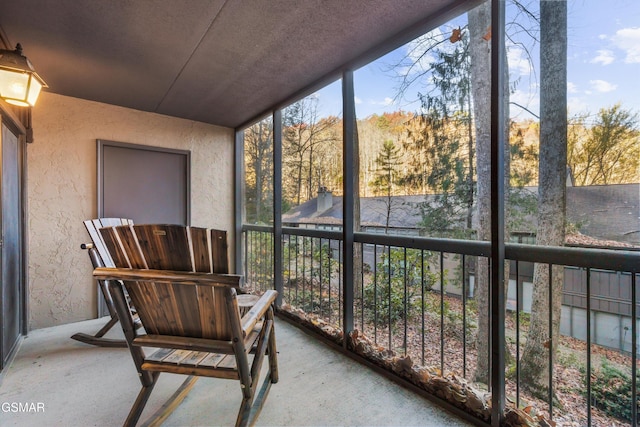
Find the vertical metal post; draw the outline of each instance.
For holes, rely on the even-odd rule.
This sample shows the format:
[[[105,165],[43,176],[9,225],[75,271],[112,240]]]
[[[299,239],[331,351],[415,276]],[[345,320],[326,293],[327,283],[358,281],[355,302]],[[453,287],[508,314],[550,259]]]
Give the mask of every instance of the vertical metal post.
[[[234,155],[234,243],[234,272],[239,275],[243,270],[243,255],[242,226],[244,218],[244,208],[242,199],[244,191],[244,130],[236,130],[235,134]]]
[[[354,327],[354,255],[354,191],[359,191],[354,185],[354,174],[360,171],[353,171],[354,159],[355,113],[354,82],[352,70],[348,70],[343,73],[342,86],[343,108],[343,224],[344,257],[343,262],[343,283],[344,289],[343,308],[343,321],[344,345],[346,349],[348,334],[352,332]]]
[[[282,256],[283,252],[282,235],[282,111],[279,109],[273,112],[273,210],[274,220],[273,253],[274,257],[273,262],[274,286],[278,294],[276,301],[276,306],[281,307],[283,298],[283,261]]]
[[[503,82],[505,77],[504,62],[505,49],[504,44],[505,22],[505,0],[492,0],[491,8],[492,18],[491,63],[491,224],[491,294],[491,354],[492,426],[497,427],[503,425],[505,402],[505,318],[504,271],[505,254],[504,237],[504,134],[503,130],[506,125],[504,115],[504,87]]]

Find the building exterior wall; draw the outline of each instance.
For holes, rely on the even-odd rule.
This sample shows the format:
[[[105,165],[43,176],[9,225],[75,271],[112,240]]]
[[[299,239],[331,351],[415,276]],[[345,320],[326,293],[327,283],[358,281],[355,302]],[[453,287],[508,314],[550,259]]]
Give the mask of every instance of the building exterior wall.
[[[43,92],[33,112],[34,143],[27,146],[28,238],[28,277],[30,330],[88,319],[96,316],[97,291],[91,276],[92,268],[86,252],[80,249],[80,245],[89,239],[83,225],[83,220],[97,217],[97,156],[96,139],[100,139],[191,151],[191,225],[229,230],[229,244],[233,245],[233,163],[234,133],[232,129]]]

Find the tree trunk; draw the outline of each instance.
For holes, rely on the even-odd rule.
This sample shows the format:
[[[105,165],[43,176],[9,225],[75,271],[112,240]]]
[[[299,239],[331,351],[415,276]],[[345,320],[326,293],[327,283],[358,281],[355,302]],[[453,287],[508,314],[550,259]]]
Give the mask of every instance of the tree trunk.
[[[563,246],[565,237],[565,227],[567,136],[566,66],[567,38],[567,1],[540,1],[541,38],[540,47],[540,141],[537,245]],[[531,321],[528,335],[521,362],[521,381],[524,386],[539,396],[546,397],[549,381],[549,359],[555,355],[559,336],[563,274],[563,266],[554,266],[552,270],[552,282],[550,287],[548,265],[536,264],[534,271],[534,282]],[[553,317],[551,329],[549,325],[549,293],[551,287],[553,301],[551,313]]]
[[[355,120],[354,127],[353,145],[354,175],[353,191],[354,203],[354,232],[359,232],[361,228],[360,195],[360,156],[358,130],[357,120]],[[354,278],[353,282],[354,290],[354,298],[362,298],[362,287],[363,283],[362,279],[363,253],[363,244],[354,244],[353,251],[353,268]],[[355,112],[352,117],[356,117]]]
[[[491,153],[491,116],[490,103],[486,101],[491,99],[491,47],[490,42],[483,38],[489,29],[491,24],[490,2],[486,2],[468,12],[470,41],[469,47],[471,66],[471,81],[476,139],[477,179],[477,200],[478,240],[490,240],[491,234],[490,211]],[[475,381],[487,383],[489,371],[489,354],[488,350],[489,340],[489,275],[487,258],[478,258],[475,278],[478,313],[478,331],[476,344],[477,354],[477,366],[475,376]]]

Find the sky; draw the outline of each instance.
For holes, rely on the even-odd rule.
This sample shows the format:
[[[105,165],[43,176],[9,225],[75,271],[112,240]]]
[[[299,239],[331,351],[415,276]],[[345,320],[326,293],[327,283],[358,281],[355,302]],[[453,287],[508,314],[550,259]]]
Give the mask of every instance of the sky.
[[[619,102],[623,107],[640,113],[640,0],[568,0],[568,12],[567,97],[570,116],[579,113],[596,114],[600,108],[610,107]],[[416,49],[420,38],[405,45],[354,72],[357,117],[363,118],[373,114],[400,110],[413,111],[418,110],[417,93],[425,91],[428,80],[419,77],[409,88],[404,97],[397,96],[401,79],[417,77],[416,69],[427,68],[431,58],[427,54],[417,58],[424,50]],[[539,38],[538,24],[520,12],[508,0],[507,15],[509,40],[507,45],[512,101],[526,108],[522,109],[512,103],[511,114],[515,119],[531,119],[539,110],[538,88],[539,84],[538,44],[527,32]],[[324,114],[341,115],[341,90],[339,81],[315,93]],[[446,40],[441,46],[447,50],[452,29],[466,26],[466,13],[422,37],[434,36]],[[533,14],[538,15],[539,0],[521,0]],[[410,70],[406,65],[407,60],[416,61],[417,66]]]

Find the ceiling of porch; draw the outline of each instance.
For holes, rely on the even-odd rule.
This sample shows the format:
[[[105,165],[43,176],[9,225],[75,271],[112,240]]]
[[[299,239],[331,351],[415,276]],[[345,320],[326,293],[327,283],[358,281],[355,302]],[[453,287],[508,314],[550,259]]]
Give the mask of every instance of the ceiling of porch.
[[[81,2],[74,0],[23,0],[0,2],[0,36],[9,48],[21,43],[27,56],[54,93],[229,127],[236,127],[291,97],[314,89],[314,84],[344,68],[361,65],[405,40],[408,34],[418,35],[430,23],[436,25],[462,5],[477,2],[460,0],[308,0],[180,0],[164,1],[142,0],[120,0]]]

